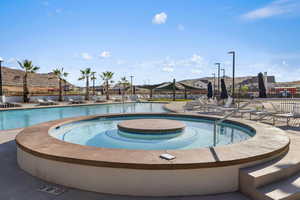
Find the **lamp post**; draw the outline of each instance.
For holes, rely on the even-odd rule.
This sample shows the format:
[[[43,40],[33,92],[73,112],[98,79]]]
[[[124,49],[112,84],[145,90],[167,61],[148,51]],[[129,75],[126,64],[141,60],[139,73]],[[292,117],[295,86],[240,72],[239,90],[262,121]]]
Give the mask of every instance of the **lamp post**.
[[[232,95],[233,101],[234,103],[235,88],[235,55],[236,55],[235,51],[231,51],[227,53],[232,55],[232,60],[233,58],[232,63]]]
[[[3,58],[0,57],[0,96],[1,100],[0,98],[1,102],[3,102],[3,95],[2,80],[2,62],[4,61]]]
[[[130,77],[131,81],[130,85],[131,93],[131,97],[133,94],[133,84],[132,86],[133,82],[133,77],[135,77],[131,75]]]
[[[225,79],[225,69],[224,68],[220,70],[223,71],[223,79]]]
[[[218,63],[215,63],[215,64],[218,68],[218,77],[217,82],[218,80],[217,85],[217,93],[219,96],[220,92],[220,65],[222,64]]]
[[[214,73],[212,73],[213,77],[213,95],[215,98],[215,84],[216,74]]]

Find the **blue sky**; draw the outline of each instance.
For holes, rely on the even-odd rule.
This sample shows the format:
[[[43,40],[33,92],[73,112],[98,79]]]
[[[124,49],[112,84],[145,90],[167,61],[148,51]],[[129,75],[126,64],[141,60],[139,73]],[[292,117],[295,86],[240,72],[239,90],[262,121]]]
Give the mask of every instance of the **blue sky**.
[[[267,72],[271,75],[275,75],[278,81],[300,80],[300,0],[294,0],[178,0],[111,0],[107,1],[101,0],[0,0],[0,57],[5,59],[4,65],[9,67],[18,68],[16,60],[30,59],[37,65],[41,67],[41,72],[48,72],[57,67],[64,67],[70,74],[69,80],[74,84],[85,85],[77,80],[79,76],[79,70],[88,67],[100,73],[107,70],[115,72],[115,81],[121,77],[133,75],[135,83],[153,83],[170,80],[175,77],[177,80],[209,76],[216,71],[215,62],[221,62],[226,71],[226,75],[231,75],[231,57],[226,53],[234,49],[237,53],[237,75],[255,75],[259,72]]]

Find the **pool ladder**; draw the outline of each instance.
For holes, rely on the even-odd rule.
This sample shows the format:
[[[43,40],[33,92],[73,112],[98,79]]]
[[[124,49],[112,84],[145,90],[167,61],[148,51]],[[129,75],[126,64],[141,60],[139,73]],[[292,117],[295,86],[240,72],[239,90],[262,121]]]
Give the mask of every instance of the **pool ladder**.
[[[215,147],[217,143],[217,126],[224,121],[235,114],[236,113],[240,111],[240,109],[244,108],[252,103],[250,100],[249,102],[248,102],[241,106],[235,109],[220,119],[214,121],[214,125],[213,132],[214,130],[213,139],[213,146]]]

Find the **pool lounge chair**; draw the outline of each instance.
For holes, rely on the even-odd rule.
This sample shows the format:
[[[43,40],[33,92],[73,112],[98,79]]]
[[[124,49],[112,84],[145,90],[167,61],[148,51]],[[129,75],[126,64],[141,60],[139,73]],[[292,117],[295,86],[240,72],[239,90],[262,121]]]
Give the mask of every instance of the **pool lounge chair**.
[[[79,99],[75,99],[69,98],[68,101],[70,104],[83,104],[86,102]]]
[[[277,117],[278,118],[287,118],[287,125],[289,121],[289,120],[292,116],[292,114],[291,112],[281,111],[277,109],[275,105],[271,102],[262,102],[263,108],[263,110],[261,111],[254,112],[250,114],[250,118],[251,120],[251,115],[254,114],[258,116],[257,121],[261,121],[265,119],[267,117],[269,117],[273,119],[273,125],[275,125]]]
[[[36,106],[48,106],[53,104],[42,99],[39,99],[38,97],[37,101],[38,105]]]
[[[49,99],[44,100],[47,102],[51,105],[58,105],[58,103],[48,98]]]
[[[97,96],[94,101],[96,103],[100,103],[107,102],[106,98],[101,96]]]
[[[291,112],[285,111],[284,111],[281,113],[279,113],[273,114],[273,122],[274,126],[276,122],[278,119],[286,119],[286,125],[289,126],[290,126],[290,123],[289,123],[291,119],[298,120],[296,119],[300,119],[300,104],[295,104],[294,103],[293,108]]]

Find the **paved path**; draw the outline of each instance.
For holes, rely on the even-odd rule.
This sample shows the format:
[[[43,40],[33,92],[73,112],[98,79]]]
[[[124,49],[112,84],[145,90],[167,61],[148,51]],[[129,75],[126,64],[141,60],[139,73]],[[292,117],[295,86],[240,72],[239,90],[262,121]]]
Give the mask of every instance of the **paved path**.
[[[53,195],[38,191],[36,189],[43,185],[48,184],[43,181],[30,175],[19,168],[16,161],[16,145],[14,139],[20,129],[16,130],[6,131],[0,131],[0,178],[0,199],[7,200],[132,200],[130,199],[139,200],[158,200],[162,199],[183,200],[250,200],[239,193],[231,193],[209,196],[176,197],[163,197],[159,198],[141,197],[137,197],[121,196],[104,194],[82,191],[75,189],[67,188],[66,192],[58,196]]]

